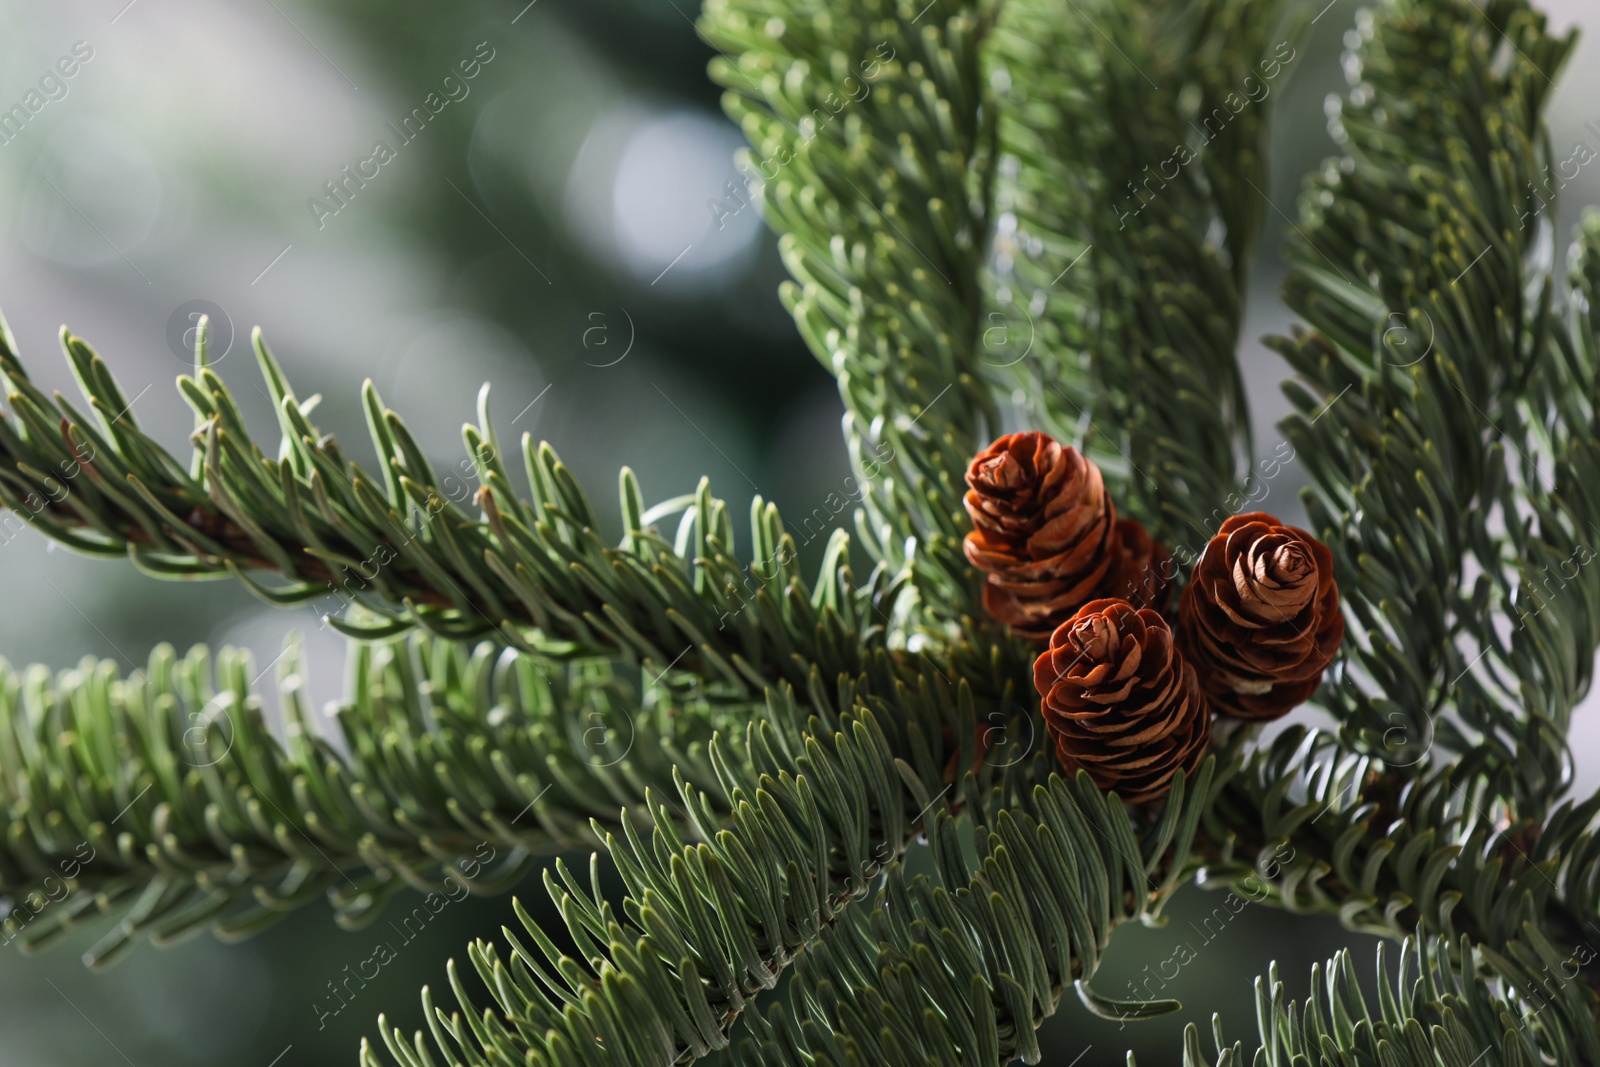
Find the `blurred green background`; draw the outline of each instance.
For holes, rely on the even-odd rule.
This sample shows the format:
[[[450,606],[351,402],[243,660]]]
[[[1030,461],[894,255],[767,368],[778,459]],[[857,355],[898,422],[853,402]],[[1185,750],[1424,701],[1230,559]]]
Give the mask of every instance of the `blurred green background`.
[[[689,0],[517,0],[446,5],[335,0],[71,0],[47,5],[0,2],[0,113],[39,91],[44,106],[0,139],[0,302],[39,383],[69,389],[54,335],[65,322],[111,360],[143,426],[178,449],[192,420],[173,388],[190,313],[211,311],[221,363],[250,419],[269,438],[275,424],[248,351],[249,328],[260,323],[302,395],[323,393],[319,420],[355,456],[369,456],[357,388],[369,375],[437,461],[454,465],[480,383],[491,379],[499,431],[549,439],[611,517],[616,468],[631,464],[653,500],[689,491],[703,472],[739,512],[757,492],[795,516],[812,511],[847,474],[834,383],[805,351],[775,295],[782,268],[753,208],[718,220],[706,202],[722,198],[740,135],[720,113]],[[314,905],[249,944],[225,947],[206,935],[166,951],[142,948],[105,975],[88,973],[77,961],[93,930],[37,956],[0,955],[0,1067],[106,1064],[350,1065],[381,1010],[407,1031],[420,1024],[419,987],[443,988],[445,959],[512,920],[509,898],[454,902],[334,1016],[327,986],[370,956],[386,927],[347,935]],[[343,644],[308,611],[272,611],[228,583],[181,586],[146,580],[125,564],[72,558],[29,531],[0,536],[0,656],[66,668],[88,653],[136,665],[158,640],[243,644],[267,668],[291,626],[305,634],[318,702],[339,695]],[[1122,929],[1094,986],[1108,997],[1178,997],[1180,1015],[1124,1026],[1091,1017],[1070,998],[1046,1028],[1044,1062],[1053,1067],[1119,1065],[1131,1047],[1146,1067],[1177,1061],[1182,1025],[1221,1011],[1229,1037],[1252,1036],[1251,980],[1276,959],[1293,991],[1304,996],[1311,963],[1350,943],[1370,971],[1373,945],[1336,927],[1186,889],[1164,929]],[[1357,15],[1357,0],[1314,1],[1316,20],[1274,102],[1272,213],[1253,281],[1244,349],[1260,452],[1274,452],[1282,367],[1255,339],[1289,324],[1274,295],[1284,269],[1278,252],[1302,176],[1329,152],[1322,102],[1343,86],[1342,39]],[[1580,143],[1600,152],[1600,49],[1587,42],[1569,70],[1553,115],[1556,159]],[[1573,737],[1582,791],[1600,784],[1595,715],[1580,712]],[[1600,167],[1588,167],[1564,191],[1556,233],[1568,232],[1580,204],[1600,201]],[[1300,472],[1291,464],[1265,506],[1295,519]],[[1592,0],[1547,4],[1559,26],[1593,18]],[[382,140],[393,151],[372,177],[350,180]],[[463,59],[477,62],[474,78],[446,84]],[[70,79],[51,75],[66,55],[80,57]],[[542,906],[543,889],[531,878],[519,895]]]

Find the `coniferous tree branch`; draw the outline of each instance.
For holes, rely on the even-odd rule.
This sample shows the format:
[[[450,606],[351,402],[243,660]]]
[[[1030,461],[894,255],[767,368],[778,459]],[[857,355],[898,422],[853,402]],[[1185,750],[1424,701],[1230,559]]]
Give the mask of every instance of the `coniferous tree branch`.
[[[1206,810],[1197,848],[1209,882],[1266,886],[1259,899],[1290,910],[1334,914],[1351,928],[1383,936],[1462,936],[1501,954],[1525,939],[1528,925],[1569,951],[1600,938],[1600,793],[1582,802],[1565,802],[1547,816],[1531,817],[1517,812],[1479,771],[1448,764],[1416,777],[1392,774],[1376,758],[1350,752],[1332,735],[1295,728],[1281,734],[1223,782],[1215,804]],[[1592,1006],[1600,1006],[1600,955],[1583,959],[1581,983]]]
[[[1346,751],[1333,736],[1295,728],[1241,763],[1226,751],[1206,767],[1188,796],[1179,788],[1136,848],[1117,828],[1128,825],[1085,780],[1054,796],[1058,805],[1072,798],[1076,836],[1040,829],[1042,799],[997,806],[992,828],[978,830],[981,870],[974,875],[961,860],[960,838],[944,823],[929,835],[941,868],[935,881],[885,889],[870,912],[859,909],[804,951],[790,998],[791,1010],[746,1020],[756,1039],[735,1062],[795,1065],[846,1063],[851,1055],[882,1063],[985,1062],[1038,1057],[1031,1033],[1052,1012],[1065,985],[1091,980],[1099,959],[1088,933],[1105,940],[1115,925],[1161,904],[1194,875],[1270,906],[1336,915],[1347,927],[1382,936],[1459,939],[1493,963],[1506,981],[1562,1003],[1562,1047],[1595,1047],[1600,971],[1594,916],[1600,915],[1600,796],[1559,808],[1545,824],[1513,819],[1481,779],[1443,768],[1407,787],[1376,772],[1377,760]],[[1132,1020],[1177,1009],[1176,1002],[1112,999],[1079,985],[1079,997],[1098,1014]],[[1562,962],[1562,982],[1549,983],[1550,945]],[[966,948],[986,962],[952,966]],[[1117,870],[1123,859],[1142,856],[1142,869]],[[1108,879],[1113,888],[1109,908],[1096,895]],[[942,968],[965,978],[942,980]]]
[[[686,1064],[728,1044],[728,1030],[759,994],[770,989],[801,949],[821,936],[899,857],[930,818],[977,793],[972,775],[953,776],[954,767],[971,764],[977,719],[964,686],[957,695],[920,683],[895,682],[883,656],[878,683],[840,681],[836,704],[807,719],[789,691],[774,692],[767,716],[750,725],[746,758],[736,759],[714,740],[710,753],[718,775],[713,806],[706,792],[680,781],[676,796],[701,843],[685,843],[658,794],[652,802],[657,822],[648,840],[625,824],[621,836],[606,834],[606,847],[629,889],[620,910],[603,899],[594,873],[586,889],[561,865],[545,881],[583,958],[567,958],[529,918],[521,917],[532,946],[507,929],[508,955],[483,940],[470,947],[471,962],[495,1003],[480,1009],[451,966],[450,980],[461,1011],[446,1013],[423,994],[432,1043],[448,1061],[475,1067],[502,1064]],[[431,1062],[421,1032],[410,1042],[380,1017],[383,1043],[394,1063],[415,1067]],[[717,807],[734,812],[730,825],[718,831],[709,816]],[[364,1042],[361,1063],[373,1067],[389,1062]]]
[[[532,499],[519,499],[489,417],[487,388],[479,397],[479,424],[462,430],[477,480],[475,516],[456,504],[396,414],[384,408],[370,382],[363,391],[369,427],[383,467],[382,483],[368,476],[307,420],[313,403],[299,401],[257,332],[255,348],[279,415],[283,437],[275,460],[253,445],[227,387],[205,364],[203,336],[196,375],[178,383],[197,415],[194,458],[187,468],[140,431],[108,368],[83,341],[63,332],[63,345],[95,417],[91,422],[64,398],[48,399],[27,379],[8,331],[0,329],[0,373],[7,385],[15,421],[0,420],[0,501],[52,538],[84,552],[130,556],[144,571],[171,578],[234,576],[271,603],[292,604],[336,597],[378,616],[372,623],[329,617],[334,626],[357,637],[386,638],[416,625],[448,640],[496,639],[544,660],[606,655],[694,681],[709,699],[754,702],[775,679],[805,687],[814,665],[827,677],[860,673],[865,655],[887,643],[896,586],[884,566],[858,587],[849,570],[847,534],[836,531],[814,585],[800,575],[795,546],[775,508],[756,498],[751,509],[753,564],[735,558],[732,517],[703,481],[696,493],[647,510],[632,472],[621,473],[622,543],[603,542],[584,492],[552,450],[524,435],[521,451]],[[657,520],[684,513],[671,543],[653,528]],[[274,570],[288,582],[270,587],[253,575]]]
[[[109,912],[123,919],[85,958],[106,964],[146,935],[164,943],[208,926],[227,939],[251,935],[300,905],[325,894],[342,926],[356,928],[376,917],[384,902],[406,887],[439,893],[450,876],[477,892],[498,892],[514,884],[536,856],[599,842],[596,827],[651,821],[646,791],[671,789],[680,778],[707,789],[717,782],[708,742],[720,727],[742,760],[740,728],[758,708],[686,699],[645,671],[633,681],[601,662],[554,668],[520,653],[416,638],[352,649],[349,695],[329,725],[306,705],[303,664],[293,643],[278,661],[283,739],[269,729],[248,655],[225,649],[214,658],[201,647],[181,658],[159,647],[143,670],[122,678],[113,663],[88,659],[70,672],[0,668],[0,891],[15,902],[3,929],[24,947],[42,946],[75,924]]]
[[[1599,532],[1600,218],[1584,223],[1563,308],[1551,283],[1539,173],[1551,159],[1541,119],[1552,77],[1571,50],[1518,0],[1389,0],[1360,21],[1359,80],[1335,127],[1347,154],[1312,184],[1289,301],[1313,329],[1282,345],[1301,377],[1288,432],[1313,473],[1312,520],[1335,550],[1346,603],[1367,632],[1322,694],[1343,733],[1230,734],[1160,807],[1128,808],[1083,776],[1061,779],[1047,751],[1000,768],[980,758],[992,712],[1015,725],[1018,644],[971,620],[977,576],[961,557],[960,471],[998,420],[978,343],[990,225],[1005,235],[996,272],[1041,301],[1040,406],[1125,467],[1120,490],[1180,548],[1238,481],[1249,438],[1235,349],[1247,260],[1265,207],[1260,86],[1282,77],[1278,0],[1156,0],[1142,5],[870,0],[854,10],[773,0],[713,0],[701,28],[727,55],[712,67],[755,147],[762,203],[797,282],[785,295],[813,351],[838,375],[864,508],[857,526],[878,568],[857,588],[840,532],[814,585],[802,581],[776,511],[755,502],[753,595],[725,506],[706,489],[650,510],[624,471],[622,545],[604,544],[583,493],[550,451],[522,445],[531,498],[515,495],[483,399],[465,438],[480,487],[472,514],[452,501],[397,417],[366,393],[381,482],[348,463],[257,341],[284,437],[275,460],[251,444],[235,403],[204,361],[180,386],[197,413],[196,452],[186,467],[139,431],[103,363],[77,338],[63,340],[95,418],[32,387],[1,330],[0,361],[15,419],[0,422],[0,500],[63,542],[178,578],[234,575],[275,603],[313,600],[355,570],[362,613],[337,624],[371,641],[431,632],[358,650],[340,745],[317,727],[289,676],[285,741],[266,730],[245,658],[158,655],[136,680],[92,663],[65,675],[0,673],[0,890],[35,896],[71,864],[71,893],[18,936],[38,941],[93,911],[125,909],[97,958],[210,925],[242,935],[323,892],[356,924],[399,887],[434,888],[455,871],[499,889],[542,850],[599,842],[627,884],[620,906],[558,864],[544,879],[576,949],[567,957],[537,925],[469,950],[493,1003],[482,1008],[451,966],[456,1013],[426,1005],[428,1037],[382,1029],[388,1057],[407,1067],[455,1064],[669,1065],[726,1048],[741,1017],[753,1038],[733,1054],[747,1064],[988,1064],[1041,1055],[1033,1032],[1071,985],[1093,1011],[1136,1018],[1174,1005],[1109,1000],[1090,986],[1114,925],[1151,914],[1192,876],[1410,941],[1419,963],[1369,1014],[1342,957],[1302,1013],[1276,981],[1259,995],[1263,1066],[1337,1061],[1410,1066],[1600,1062],[1596,957],[1578,958],[1600,914],[1600,798],[1554,806],[1570,775],[1564,733],[1600,642],[1600,574],[1582,568],[1557,590],[1539,580]],[[934,848],[935,876],[905,879],[900,857],[922,835]],[[762,1017],[749,1009],[793,966],[789,1003]],[[990,207],[1003,152],[1022,164],[1002,184],[1016,224]],[[1215,1027],[1218,1065],[1243,1061]],[[673,543],[653,524],[683,511]],[[490,633],[513,650],[461,646]],[[1192,1029],[1185,1064],[1204,1062]]]
[[[1543,939],[1542,927],[1581,939],[1584,917],[1596,910],[1583,891],[1593,882],[1593,824],[1598,802],[1558,811],[1548,827],[1515,814],[1509,827],[1496,827],[1487,812],[1500,812],[1497,792],[1478,778],[1482,765],[1463,768],[1463,788],[1456,796],[1448,771],[1407,796],[1409,821],[1374,821],[1384,811],[1377,802],[1351,797],[1357,816],[1332,819],[1324,830],[1334,838],[1296,857],[1290,838],[1276,832],[1315,821],[1330,810],[1345,782],[1359,786],[1371,765],[1328,744],[1289,747],[1297,762],[1277,761],[1261,785],[1255,814],[1278,808],[1295,777],[1289,767],[1307,767],[1324,789],[1339,785],[1321,804],[1303,803],[1267,819],[1274,847],[1290,847],[1289,857],[1269,860],[1282,869],[1276,900],[1291,907],[1335,909],[1348,921],[1387,933],[1463,927],[1488,938],[1504,952],[1525,944],[1517,936]],[[801,1032],[778,1021],[766,1028],[762,1053],[769,1061],[798,1063],[845,1056],[847,1050],[888,1062],[915,1061],[916,1025],[881,1029],[874,1025],[884,1015],[915,1023],[917,1011],[899,1011],[895,996],[928,986],[927,979],[886,987],[869,1020],[854,1017],[852,1006],[825,985],[795,994],[804,1019],[809,1007],[813,1048],[801,1054]],[[874,954],[860,952],[837,973],[839,988],[870,989]],[[1585,985],[1582,993],[1568,993],[1574,1007],[1569,1021],[1582,1041],[1593,1042],[1593,995]],[[1539,658],[1541,670],[1565,663],[1584,680],[1592,647],[1584,648],[1581,632],[1576,655]],[[822,1039],[824,1035],[860,1032],[869,1039],[853,1047]],[[1575,523],[1565,505],[1546,506],[1568,532]],[[1557,699],[1571,697],[1576,684],[1557,678]],[[840,939],[837,931],[809,951],[824,954]],[[1566,350],[1593,348],[1593,341],[1577,337]],[[1230,823],[1207,812],[1212,831]],[[1587,442],[1582,440],[1569,449],[1577,463]],[[1587,370],[1570,359],[1563,367],[1581,375]],[[1522,855],[1518,840],[1534,851],[1536,859]],[[876,944],[888,940],[888,928],[879,928]],[[1323,759],[1305,759],[1317,747]],[[1577,436],[1588,437],[1585,419]]]
[[[940,873],[908,886],[893,872],[871,908],[858,905],[800,949],[790,1009],[745,1018],[755,1041],[739,1048],[735,1062],[782,1064],[844,1063],[862,1057],[887,1064],[1006,1061],[1038,1055],[1031,1033],[1053,1011],[1068,984],[1088,983],[1114,925],[1152,910],[1202,867],[1212,882],[1244,888],[1252,899],[1296,910],[1333,912],[1354,928],[1398,936],[1417,929],[1485,941],[1500,972],[1532,989],[1554,944],[1562,962],[1580,956],[1560,994],[1569,1042],[1591,1042],[1596,955],[1585,953],[1585,917],[1600,913],[1600,843],[1593,829],[1600,798],[1557,812],[1548,826],[1498,825],[1502,815],[1480,785],[1462,790],[1447,769],[1397,796],[1393,781],[1372,774],[1373,760],[1344,752],[1332,737],[1291,731],[1243,769],[1228,756],[1218,774],[1208,762],[1190,794],[1180,786],[1155,820],[1133,825],[1119,804],[1082,778],[982,808],[978,869],[968,867],[955,826],[942,815],[929,830]],[[1112,1000],[1084,985],[1077,992],[1093,1010],[1118,1019],[1173,1011],[1175,1003]],[[503,988],[491,949],[479,944],[474,959],[491,988]],[[669,1062],[629,1052],[613,1063]],[[515,1017],[523,1002],[501,1000],[500,1010]],[[561,1061],[553,1045],[534,1062]],[[503,1034],[503,1052],[526,1048]],[[1259,835],[1238,831],[1256,820]]]
[[[810,349],[837,378],[846,409],[845,432],[863,501],[856,528],[873,558],[912,573],[924,620],[935,623],[977,611],[975,581],[960,548],[967,521],[960,505],[966,461],[998,428],[996,409],[976,349],[981,303],[979,273],[989,243],[996,113],[981,71],[980,51],[993,19],[993,0],[871,0],[851,5],[763,0],[709,0],[700,21],[701,32],[723,54],[711,64],[712,78],[727,89],[723,103],[753,147],[740,164],[795,280],[781,292]]]
[[[1181,567],[1190,563],[1215,527],[1250,455],[1248,409],[1235,353],[1242,323],[1242,291],[1260,224],[1268,98],[1287,81],[1296,33],[1282,22],[1280,0],[1194,0],[1138,5],[1070,0],[1021,0],[1008,6],[996,35],[994,62],[1010,88],[1001,122],[1003,150],[1010,155],[1000,190],[1008,217],[997,266],[1006,332],[1026,332],[1032,359],[1013,353],[1003,361],[1022,376],[1021,402],[1031,419],[1081,443],[1115,481],[1118,498],[1174,548]]]
[[[1357,83],[1333,127],[1347,154],[1310,183],[1286,299],[1315,329],[1279,343],[1300,378],[1286,388],[1300,413],[1284,425],[1316,488],[1307,501],[1314,525],[1333,551],[1353,626],[1345,639],[1345,667],[1320,694],[1352,740],[1386,756],[1397,770],[1419,764],[1430,749],[1453,754],[1502,779],[1522,814],[1537,815],[1570,779],[1564,735],[1571,708],[1587,689],[1599,635],[1600,571],[1585,566],[1600,513],[1591,494],[1578,489],[1596,468],[1594,408],[1597,385],[1593,323],[1581,311],[1592,304],[1592,235],[1579,245],[1571,333],[1559,324],[1548,253],[1549,219],[1537,185],[1550,159],[1542,117],[1552,83],[1574,42],[1545,34],[1542,18],[1520,3],[1492,3],[1482,11],[1464,0],[1396,0],[1362,23]]]
[[[745,1019],[752,1038],[736,1046],[735,1064],[801,1067],[869,1062],[894,1067],[933,1063],[994,1064],[1041,1059],[1035,1031],[1070,988],[1096,1014],[1133,1019],[1174,1010],[1175,1003],[1133,1003],[1106,998],[1088,987],[1116,925],[1134,919],[1151,919],[1193,871],[1187,862],[1219,760],[1202,763],[1192,783],[1180,778],[1158,816],[1140,821],[1082,774],[1070,782],[1054,775],[1011,803],[991,810],[974,829],[976,865],[965,859],[966,833],[945,815],[929,831],[938,873],[909,880],[892,870],[872,909],[858,908],[801,956],[790,991],[790,1008]]]
[[[1366,1003],[1348,950],[1312,970],[1312,994],[1303,1002],[1293,1001],[1273,967],[1265,983],[1256,982],[1256,1006],[1260,1043],[1251,1063],[1259,1067],[1287,1067],[1304,1063],[1375,1063],[1390,1067],[1533,1067],[1542,1063],[1575,1064],[1598,1062],[1600,1044],[1594,1023],[1563,968],[1573,960],[1530,930],[1531,943],[1523,963],[1475,951],[1468,940],[1407,938],[1391,975],[1388,946],[1380,943],[1377,955],[1379,998],[1376,1013]],[[1213,1017],[1214,1060],[1203,1053],[1198,1030],[1191,1024],[1185,1035],[1183,1067],[1232,1067],[1246,1063],[1243,1045],[1224,1043],[1220,1022]]]
[[[1116,827],[1127,825],[1088,782],[1071,783],[1077,836],[1041,831],[1033,802],[995,805],[995,829],[977,831],[982,868],[974,875],[961,860],[960,838],[943,822],[930,835],[941,873],[911,890],[892,882],[870,911],[858,909],[804,951],[786,1011],[746,1019],[755,1039],[734,1062],[797,1065],[847,1062],[852,1055],[882,1063],[979,1062],[1037,1057],[1031,1031],[1053,1012],[1065,978],[1087,982],[1099,961],[1087,932],[1102,938],[1145,906],[1153,911],[1194,874],[1275,907],[1336,915],[1349,927],[1382,936],[1460,937],[1496,962],[1501,974],[1530,991],[1547,987],[1549,945],[1563,962],[1564,1046],[1594,1042],[1600,955],[1592,949],[1600,907],[1600,797],[1561,807],[1545,824],[1513,819],[1481,779],[1445,767],[1407,787],[1376,772],[1377,760],[1344,750],[1335,737],[1295,728],[1241,764],[1224,752],[1196,783],[1193,797],[1177,790],[1136,850]],[[1079,997],[1100,1014],[1129,1020],[1176,1009],[1175,1002],[1115,1000],[1079,987]],[[1149,885],[1105,909],[1094,895],[1102,884],[1137,886],[1142,876]],[[1127,884],[1116,866],[1129,856],[1143,856],[1144,872],[1129,869]],[[974,945],[984,963],[953,966]],[[938,977],[943,968],[968,977],[953,984]],[[1096,861],[1080,849],[1087,842],[1104,852]]]
[[[1548,931],[1567,936],[1593,911],[1595,804],[1559,809],[1548,820],[1530,806],[1508,813],[1506,798],[1523,796],[1487,757],[1460,769],[1465,789],[1456,797],[1448,772],[1429,772],[1404,794],[1371,787],[1371,762],[1328,743],[1292,741],[1303,780],[1282,766],[1225,767],[1215,795],[1218,809],[1192,808],[1218,852],[1165,857],[1163,839],[1142,875],[1160,865],[1179,882],[1201,861],[1223,881],[1245,876],[1233,854],[1245,834],[1229,827],[1259,825],[1263,843],[1307,846],[1282,860],[1272,886],[1281,904],[1341,911],[1347,919],[1394,932],[1435,929],[1483,937],[1482,949],[1464,941],[1457,957],[1468,967],[1478,952],[1500,976],[1526,976],[1555,952]],[[1033,1052],[1031,1031],[1103,944],[1119,893],[1112,868],[1090,883],[1089,903],[1102,885],[1108,889],[1106,913],[1059,906],[1061,882],[1100,848],[1090,833],[1074,839],[1082,851],[1059,848],[1070,822],[1064,808],[1033,824],[1024,804],[1006,804],[981,872],[964,868],[957,849],[943,849],[939,881],[908,887],[892,874],[876,909],[855,908],[789,949],[801,953],[793,1010],[757,1022],[749,1057],[762,1062],[997,1062]],[[564,994],[552,978],[545,989],[584,1008],[569,1011],[532,1059],[654,1064],[697,1054],[688,1026],[648,1012],[681,974],[629,955],[598,898],[587,925],[612,933],[611,961],[595,953],[593,987],[570,977]],[[1561,1010],[1537,1034],[1535,1046],[1590,1059],[1595,1040],[1593,991],[1574,985],[1564,989]],[[440,1048],[487,1064],[495,1048],[513,1058],[528,1048],[490,1015],[476,1015],[475,1038],[442,1014],[438,1024],[454,1033]],[[514,962],[503,966],[479,946],[479,972],[501,992],[513,987]],[[1109,844],[1131,827],[1103,811],[1076,828],[1101,831]],[[1455,1055],[1448,1024],[1411,1051]],[[535,1000],[526,993],[500,997],[500,1013],[517,1021]],[[1537,753],[1511,778],[1528,786],[1551,765]],[[656,1042],[645,1039],[652,1026],[623,1024],[630,1006],[635,1019],[659,1019]],[[1248,232],[1249,211],[1218,192]],[[701,1028],[702,1045],[715,1048],[726,1032]],[[1103,1009],[1128,1010],[1083,989],[1085,1000]],[[1355,807],[1339,806],[1346,785],[1357,787]],[[759,899],[767,891],[751,883],[738,896]],[[653,881],[640,874],[632,879],[635,893]],[[390,1052],[410,1057],[397,1034]],[[782,955],[775,948],[757,959],[767,964]],[[740,907],[734,913],[754,917],[760,908]],[[696,945],[717,939],[703,930]],[[535,1018],[557,1021],[544,1007]],[[1578,337],[1568,351],[1586,350]]]

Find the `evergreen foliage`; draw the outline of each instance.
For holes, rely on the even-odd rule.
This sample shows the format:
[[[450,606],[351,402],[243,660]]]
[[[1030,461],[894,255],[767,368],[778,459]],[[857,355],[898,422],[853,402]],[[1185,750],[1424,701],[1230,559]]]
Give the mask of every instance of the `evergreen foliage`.
[[[756,500],[745,546],[710,488],[652,506],[624,469],[619,542],[605,538],[582,489],[546,444],[501,451],[485,390],[463,438],[479,487],[464,507],[369,384],[363,396],[381,472],[366,473],[315,427],[258,334],[255,349],[279,416],[277,449],[256,445],[201,341],[181,391],[196,413],[192,456],[175,457],[140,430],[106,364],[78,337],[61,338],[86,400],[46,396],[30,382],[8,330],[0,338],[9,417],[0,421],[0,501],[58,542],[169,578],[233,577],[276,605],[348,599],[349,689],[332,725],[312,714],[294,645],[278,663],[283,730],[269,729],[248,656],[160,650],[132,677],[92,659],[67,672],[0,667],[0,892],[26,902],[68,870],[69,897],[12,930],[31,947],[104,913],[118,918],[90,962],[200,930],[242,938],[320,896],[353,928],[405,889],[502,891],[559,851],[595,849],[587,879],[555,859],[543,873],[566,930],[524,927],[471,945],[448,1011],[424,991],[428,1031],[409,1037],[381,1022],[363,1065],[682,1064],[719,1050],[748,1066],[1037,1063],[1036,1030],[1069,992],[1100,1015],[1143,1018],[1177,1005],[1104,998],[1092,981],[1118,923],[1156,920],[1172,892],[1197,879],[1398,940],[1375,1010],[1363,1000],[1348,953],[1313,971],[1311,999],[1292,1002],[1275,973],[1257,987],[1258,1050],[1189,1028],[1184,1064],[1599,1065],[1600,796],[1574,801],[1566,730],[1600,645],[1600,579],[1587,544],[1600,521],[1600,213],[1585,217],[1559,277],[1548,210],[1534,185],[1552,159],[1542,113],[1571,46],[1520,0],[1386,0],[1358,15],[1349,91],[1332,122],[1341,153],[1306,184],[1285,298],[1304,324],[1276,343],[1295,371],[1284,433],[1311,477],[1311,525],[1333,550],[1351,635],[1317,699],[1338,730],[1219,730],[1206,760],[1156,807],[1133,807],[1008,739],[1031,734],[1030,651],[981,615],[978,576],[962,557],[962,476],[971,455],[1010,422],[1047,428],[1103,461],[1123,500],[1188,564],[1251,475],[1248,413],[1236,355],[1250,257],[1266,211],[1267,86],[1284,79],[1303,19],[1281,0],[874,0],[834,6],[792,0],[708,0],[700,24],[793,280],[783,296],[810,348],[838,380],[862,508],[808,580],[776,508]],[[627,886],[620,902],[600,893],[602,852]],[[935,873],[908,877],[903,857],[929,847]]]

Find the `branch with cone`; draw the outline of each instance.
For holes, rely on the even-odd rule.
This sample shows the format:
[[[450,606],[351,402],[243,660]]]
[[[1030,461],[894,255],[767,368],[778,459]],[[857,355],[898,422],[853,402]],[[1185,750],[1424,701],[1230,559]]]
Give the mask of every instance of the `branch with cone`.
[[[1074,448],[1036,431],[1005,435],[977,455],[968,467],[965,506],[974,526],[963,542],[968,561],[986,573],[983,603],[989,614],[1019,636],[1045,647],[1034,663],[1034,681],[1058,759],[1070,771],[1085,770],[1098,786],[1137,804],[1164,798],[1178,769],[1191,773],[1205,753],[1213,713],[1254,721],[1277,719],[1310,697],[1341,643],[1344,627],[1329,549],[1306,532],[1260,512],[1231,516],[1206,545],[1181,596],[1174,621],[1164,614],[1174,580],[1171,556],[1136,519],[1119,518],[1098,467]]]

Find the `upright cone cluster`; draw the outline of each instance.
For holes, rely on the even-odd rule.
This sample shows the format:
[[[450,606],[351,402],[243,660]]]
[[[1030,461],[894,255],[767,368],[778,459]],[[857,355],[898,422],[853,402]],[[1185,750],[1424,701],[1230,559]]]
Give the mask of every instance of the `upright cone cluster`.
[[[963,544],[969,561],[986,573],[984,607],[1016,634],[1046,646],[1033,667],[1044,719],[1062,766],[1087,772],[1097,785],[1137,804],[1164,798],[1177,771],[1193,772],[1206,751],[1213,712],[1256,721],[1278,718],[1311,696],[1340,644],[1344,627],[1329,549],[1305,532],[1261,512],[1230,517],[1206,546],[1180,599],[1175,626],[1164,614],[1173,578],[1172,556],[1133,518],[1119,518],[1097,466],[1076,450],[1036,431],[1003,436],[971,461],[964,504],[974,526]]]

